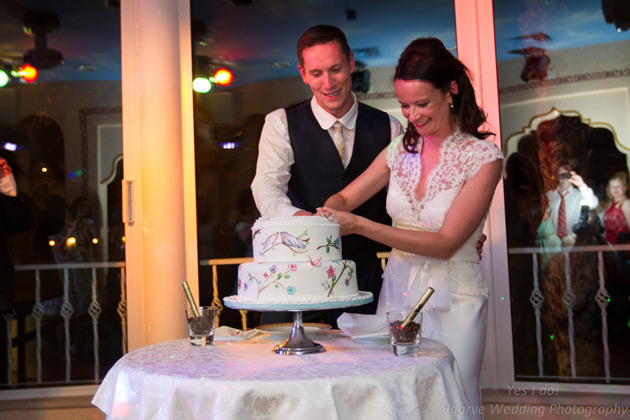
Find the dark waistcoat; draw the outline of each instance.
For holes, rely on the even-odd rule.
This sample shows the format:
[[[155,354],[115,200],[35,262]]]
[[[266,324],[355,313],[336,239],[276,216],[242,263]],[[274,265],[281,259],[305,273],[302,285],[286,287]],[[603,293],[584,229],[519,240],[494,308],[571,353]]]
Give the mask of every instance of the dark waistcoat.
[[[389,143],[391,138],[390,120],[386,113],[364,104],[360,103],[356,125],[354,145],[350,162],[345,170],[329,132],[320,128],[308,101],[286,108],[289,135],[296,162],[291,168],[291,176],[288,186],[288,196],[294,206],[312,212],[322,205],[328,197],[340,191],[362,173]],[[384,189],[354,211],[354,213],[378,222],[390,224],[391,220],[385,210],[386,189]],[[383,248],[372,241],[356,235],[344,236],[342,241],[344,258],[356,257],[359,247],[362,254],[373,256],[377,249]]]

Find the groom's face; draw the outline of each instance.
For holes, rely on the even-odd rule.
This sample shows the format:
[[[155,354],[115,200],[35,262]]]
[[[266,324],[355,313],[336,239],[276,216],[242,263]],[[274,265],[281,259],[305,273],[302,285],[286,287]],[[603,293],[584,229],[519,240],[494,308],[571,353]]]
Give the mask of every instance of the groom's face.
[[[336,41],[314,46],[304,49],[302,53],[304,64],[297,66],[304,82],[309,85],[318,104],[333,116],[341,118],[349,111],[353,104],[352,93],[352,73],[356,67],[352,53],[349,58],[344,54],[340,44]]]

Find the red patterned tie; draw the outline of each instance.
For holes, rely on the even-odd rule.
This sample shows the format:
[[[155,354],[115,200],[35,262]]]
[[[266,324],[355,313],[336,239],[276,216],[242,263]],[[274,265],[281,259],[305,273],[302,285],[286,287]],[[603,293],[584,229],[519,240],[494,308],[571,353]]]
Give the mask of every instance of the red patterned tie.
[[[566,216],[566,212],[565,199],[564,193],[560,193],[560,204],[558,213],[557,234],[560,239],[564,238],[567,234]]]

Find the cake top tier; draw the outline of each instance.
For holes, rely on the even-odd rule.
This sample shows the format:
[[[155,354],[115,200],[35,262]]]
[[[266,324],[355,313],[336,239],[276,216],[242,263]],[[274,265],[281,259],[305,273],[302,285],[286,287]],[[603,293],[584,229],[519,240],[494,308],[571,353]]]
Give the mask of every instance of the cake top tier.
[[[333,219],[329,219],[318,215],[313,216],[299,216],[276,218],[268,218],[262,217],[258,218],[252,228],[252,230],[263,227],[276,226],[296,227],[303,226],[338,226],[338,222]]]
[[[302,216],[296,217],[265,219],[261,218],[256,221],[252,228],[253,255],[255,262],[309,262],[313,264],[319,264],[323,261],[342,260],[340,227],[337,221],[318,216]]]

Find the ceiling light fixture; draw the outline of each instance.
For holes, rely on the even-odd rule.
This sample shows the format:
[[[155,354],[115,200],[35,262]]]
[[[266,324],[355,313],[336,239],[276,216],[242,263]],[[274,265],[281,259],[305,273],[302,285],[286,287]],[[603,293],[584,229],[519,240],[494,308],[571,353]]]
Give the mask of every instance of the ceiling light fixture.
[[[38,77],[38,71],[36,68],[29,64],[25,64],[19,68],[17,72],[17,73],[24,81],[28,83],[32,83],[36,81]]]
[[[225,68],[218,66],[210,57],[201,55],[195,55],[193,58],[193,91],[201,93],[208,93],[214,84],[221,86],[229,86],[233,81],[234,77],[231,71]]]
[[[206,93],[210,91],[212,87],[212,84],[209,78],[202,76],[198,76],[193,79],[192,85],[193,91],[200,93]]]
[[[7,85],[10,79],[8,75],[4,70],[0,70],[0,87],[3,87]]]
[[[224,68],[220,68],[215,71],[213,78],[216,84],[220,85],[221,86],[227,86],[231,84],[233,80],[233,74],[228,70]]]
[[[61,52],[48,48],[47,43],[47,35],[59,30],[60,26],[59,19],[56,13],[46,10],[39,10],[27,9],[24,21],[24,31],[29,35],[35,35],[35,48],[26,52],[24,58],[24,62],[30,64],[40,70],[51,69],[63,64],[63,56]]]

